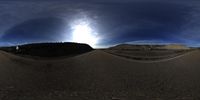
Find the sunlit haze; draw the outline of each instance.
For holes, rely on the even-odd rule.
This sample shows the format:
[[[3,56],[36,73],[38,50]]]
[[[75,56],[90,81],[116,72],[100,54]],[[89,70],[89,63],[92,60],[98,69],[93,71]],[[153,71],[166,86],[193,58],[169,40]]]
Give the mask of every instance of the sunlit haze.
[[[83,1],[79,0],[71,0],[73,1],[65,0],[37,0],[37,3],[33,0],[0,0],[0,46],[6,46],[20,44],[43,42],[72,42],[85,43],[90,45],[95,48],[104,47],[108,47],[113,46],[119,44],[123,44],[130,43],[135,44],[140,43],[144,44],[155,43],[155,44],[160,43],[165,44],[171,43],[184,44],[184,45],[197,47],[200,46],[200,23],[200,2],[197,0],[175,0],[171,1],[163,0],[165,1],[155,0],[86,0]]]
[[[95,32],[90,26],[87,22],[81,22],[73,26],[72,27],[72,31],[73,29],[72,34],[72,42],[85,43],[91,45],[92,47],[96,47],[96,45],[95,45],[98,41],[98,37],[96,36],[97,34]]]

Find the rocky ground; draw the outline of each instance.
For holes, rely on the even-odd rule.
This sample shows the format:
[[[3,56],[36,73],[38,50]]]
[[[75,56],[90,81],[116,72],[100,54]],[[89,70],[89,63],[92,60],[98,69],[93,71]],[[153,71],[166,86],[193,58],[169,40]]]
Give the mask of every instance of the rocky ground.
[[[196,100],[200,99],[199,92],[200,94],[200,61],[199,63],[200,55],[200,51],[197,50],[184,53],[180,56],[175,58],[163,61],[155,62],[140,62],[136,60],[129,59],[111,54],[100,50],[95,50],[90,52],[76,56],[72,57],[48,59],[34,59],[23,57],[18,56],[1,51],[0,52],[0,100],[70,100],[192,100]]]

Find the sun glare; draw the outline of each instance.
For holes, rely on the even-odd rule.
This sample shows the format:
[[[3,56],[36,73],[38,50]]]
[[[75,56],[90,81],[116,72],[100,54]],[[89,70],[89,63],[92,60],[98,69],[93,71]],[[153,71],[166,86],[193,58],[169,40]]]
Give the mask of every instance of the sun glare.
[[[73,42],[84,43],[86,43],[93,47],[95,47],[96,42],[97,44],[98,39],[96,35],[97,35],[93,29],[89,26],[90,25],[84,22],[77,24],[72,27],[73,30],[72,39]]]

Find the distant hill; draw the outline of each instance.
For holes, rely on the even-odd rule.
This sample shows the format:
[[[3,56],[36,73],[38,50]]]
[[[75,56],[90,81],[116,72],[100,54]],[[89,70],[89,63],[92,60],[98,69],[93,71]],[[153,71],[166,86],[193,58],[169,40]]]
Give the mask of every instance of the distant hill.
[[[180,44],[176,44],[162,45],[141,45],[127,44],[122,44],[112,47],[108,48],[110,49],[123,50],[149,50],[156,49],[163,50],[161,49],[175,50],[186,49],[190,49],[190,48],[184,45]]]
[[[65,43],[38,43],[28,44],[16,46],[8,47],[4,47],[0,48],[2,50],[16,54],[25,55],[33,56],[46,57],[51,57],[66,56],[70,55],[79,54],[91,51],[92,49],[93,51],[93,48],[87,44],[83,44],[67,42]]]
[[[169,49],[191,49],[185,45],[179,44],[169,44],[171,45],[166,45],[162,48]]]

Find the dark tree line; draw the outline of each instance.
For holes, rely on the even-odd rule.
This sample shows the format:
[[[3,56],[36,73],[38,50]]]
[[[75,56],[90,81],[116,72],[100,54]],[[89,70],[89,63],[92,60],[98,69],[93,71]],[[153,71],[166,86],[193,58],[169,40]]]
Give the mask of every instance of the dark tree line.
[[[76,43],[67,42],[65,43],[37,43],[21,45],[17,46],[7,47],[2,47],[1,50],[2,50],[16,54],[27,55],[33,56],[48,57],[66,56],[70,55],[79,54],[91,51],[92,49],[93,51],[93,48],[86,44],[82,44]]]

